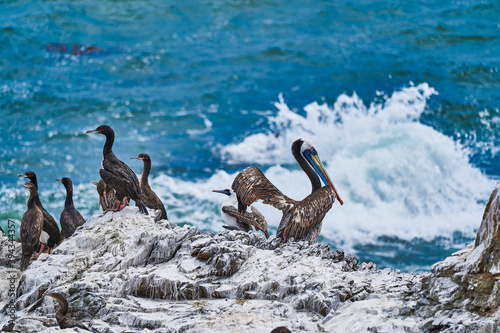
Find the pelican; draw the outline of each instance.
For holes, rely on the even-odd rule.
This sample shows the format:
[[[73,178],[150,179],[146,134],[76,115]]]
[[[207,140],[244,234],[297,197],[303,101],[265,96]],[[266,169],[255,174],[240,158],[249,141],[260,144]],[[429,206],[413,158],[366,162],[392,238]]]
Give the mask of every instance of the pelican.
[[[223,226],[227,229],[234,230],[248,231],[252,230],[252,226],[265,233],[266,238],[269,238],[268,225],[264,217],[255,207],[251,206],[252,213],[245,211],[239,212],[235,206],[238,202],[235,192],[230,189],[225,189],[223,190],[213,190],[213,192],[224,194],[228,196],[227,200],[222,204],[221,211],[222,219],[226,222],[227,226]]]
[[[238,203],[238,212],[246,211],[246,207],[260,200],[265,204],[269,204],[282,211],[282,218],[279,225],[276,237],[280,237],[284,243],[293,237],[296,241],[306,240],[312,243],[316,242],[321,230],[323,218],[332,206],[336,199],[343,204],[326,170],[317,153],[311,140],[305,139],[298,139],[292,145],[292,153],[301,168],[309,178],[312,186],[311,194],[302,200],[297,201],[286,196],[271,183],[257,167],[249,167],[240,172],[233,181],[232,188],[236,195]],[[320,185],[322,180],[326,186]]]

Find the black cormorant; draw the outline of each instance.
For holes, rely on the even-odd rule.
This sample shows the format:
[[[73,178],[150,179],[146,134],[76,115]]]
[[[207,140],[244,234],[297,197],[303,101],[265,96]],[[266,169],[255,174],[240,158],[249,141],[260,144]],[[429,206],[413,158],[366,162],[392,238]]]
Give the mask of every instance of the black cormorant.
[[[104,183],[102,179],[97,182],[92,181],[92,184],[96,185],[99,196],[100,211],[105,212],[111,210],[115,210],[119,205],[118,201],[116,198],[116,194],[114,189]]]
[[[144,153],[140,153],[137,157],[131,157],[131,159],[135,159],[142,160],[144,164],[144,168],[141,177],[140,184],[143,196],[143,201],[146,207],[156,210],[161,210],[161,215],[160,219],[168,219],[167,216],[166,210],[161,200],[151,188],[148,182],[148,178],[151,168],[151,160],[149,155]]]
[[[143,214],[149,215],[146,207],[142,201],[142,193],[138,179],[134,172],[123,162],[118,159],[113,152],[112,148],[114,141],[114,132],[111,127],[105,125],[101,125],[96,129],[85,133],[95,133],[105,135],[106,139],[103,150],[103,154],[102,169],[100,169],[100,175],[106,184],[112,187],[116,192],[116,197],[120,203],[119,207],[115,210],[119,211],[124,208],[129,198],[133,199]]]
[[[72,197],[73,193],[73,188],[72,183],[70,179],[65,177],[61,179],[55,179],[64,185],[66,189],[66,195],[65,206],[62,212],[61,211],[60,222],[62,231],[61,232],[62,237],[65,239],[69,237],[74,233],[75,229],[84,224],[85,220],[82,216],[76,209],[74,206]]]
[[[42,212],[44,218],[43,225],[43,230],[40,239],[40,251],[37,253],[40,254],[44,251],[44,247],[47,246],[49,249],[49,254],[54,247],[58,245],[61,241],[61,236],[59,228],[53,217],[46,211],[42,205],[38,195],[37,195],[35,203]],[[36,174],[32,170],[19,175],[17,176],[27,178],[35,185],[38,191],[38,186]]]
[[[31,257],[36,250],[38,245],[43,226],[43,213],[36,204],[37,192],[37,187],[31,182],[20,185],[30,190],[30,195],[27,204],[27,209],[22,218],[20,231],[22,247],[21,270],[25,270],[29,265]]]
[[[79,322],[72,318],[67,314],[69,309],[69,304],[65,296],[61,293],[50,293],[44,295],[56,300],[59,304],[60,308],[56,312],[56,319],[61,329],[76,327],[84,329],[90,331],[90,329],[85,325]]]

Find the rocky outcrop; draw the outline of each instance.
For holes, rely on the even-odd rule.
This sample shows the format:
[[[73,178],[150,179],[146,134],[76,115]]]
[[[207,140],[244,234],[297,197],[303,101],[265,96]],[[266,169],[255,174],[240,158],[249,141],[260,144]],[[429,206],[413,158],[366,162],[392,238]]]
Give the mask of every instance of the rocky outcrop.
[[[487,248],[496,240],[489,235],[489,230],[498,230],[498,219],[485,226],[480,245],[472,246],[434,266],[431,274],[408,274],[388,269],[379,269],[372,263],[359,264],[357,258],[324,245],[304,242],[290,242],[282,246],[274,236],[267,239],[260,233],[246,233],[238,231],[222,231],[218,234],[200,232],[195,227],[174,225],[164,220],[156,221],[152,213],[148,216],[139,213],[135,207],[128,207],[120,212],[94,215],[50,255],[43,254],[22,274],[17,270],[18,281],[17,297],[9,298],[7,294],[0,294],[2,330],[16,332],[48,332],[58,330],[54,314],[56,306],[51,299],[43,296],[45,292],[61,292],[67,295],[70,306],[70,315],[99,332],[269,332],[275,327],[286,326],[293,332],[390,332],[463,331],[494,332],[499,330],[498,289],[498,275],[490,271],[499,264],[489,265],[489,260],[478,259],[473,262],[485,262],[478,271],[467,263],[476,248]],[[8,306],[11,300],[18,318],[9,325]]]
[[[472,323],[467,327],[476,331],[483,327],[491,327],[483,331],[500,332],[500,222],[500,184],[493,190],[484,212],[482,222],[478,230],[475,242],[443,261],[433,265],[431,274],[423,280],[425,295],[430,300],[429,309],[430,313],[440,313],[442,320],[430,323],[427,328],[438,329],[445,329],[456,326],[454,318],[462,317],[469,318],[478,318],[484,323],[479,326]]]

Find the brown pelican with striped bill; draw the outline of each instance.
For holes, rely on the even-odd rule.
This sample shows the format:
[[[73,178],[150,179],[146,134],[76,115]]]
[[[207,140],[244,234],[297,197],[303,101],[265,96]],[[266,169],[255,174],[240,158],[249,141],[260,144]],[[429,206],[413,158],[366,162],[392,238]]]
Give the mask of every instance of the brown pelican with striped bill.
[[[317,241],[321,231],[323,218],[337,199],[341,205],[343,204],[332,182],[311,141],[306,139],[299,139],[292,143],[292,153],[301,168],[309,178],[312,186],[311,194],[299,202],[285,195],[272,184],[257,167],[249,167],[240,172],[233,181],[232,188],[236,195],[238,203],[238,212],[245,212],[247,207],[260,200],[265,204],[269,204],[283,212],[276,236],[280,238],[285,242],[292,238],[297,241],[306,240],[312,243]],[[325,187],[321,185],[321,179],[325,183]]]

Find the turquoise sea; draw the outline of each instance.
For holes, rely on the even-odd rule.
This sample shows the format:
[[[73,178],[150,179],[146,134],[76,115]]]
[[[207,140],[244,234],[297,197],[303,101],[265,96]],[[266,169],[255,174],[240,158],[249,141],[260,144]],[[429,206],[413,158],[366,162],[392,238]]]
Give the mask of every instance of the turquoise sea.
[[[150,182],[165,203],[171,223],[197,225],[201,230],[217,232],[223,227],[218,208],[225,198],[210,190],[229,188],[235,175],[249,164],[261,167],[276,186],[296,200],[306,196],[311,189],[306,176],[300,171],[290,152],[291,143],[300,136],[312,139],[345,205],[335,204],[324,220],[320,242],[359,256],[361,261],[374,261],[378,266],[421,272],[473,240],[491,191],[499,179],[500,123],[500,3],[493,1],[387,1],[365,0],[347,2],[279,0],[159,1],[0,1],[0,110],[2,117],[0,139],[0,226],[5,226],[8,219],[20,220],[26,208],[28,193],[16,175],[29,170],[37,172],[41,201],[57,221],[64,205],[64,187],[54,179],[69,176],[75,185],[74,202],[86,219],[98,211],[98,196],[91,181],[98,180],[104,137],[84,133],[106,123],[116,131],[115,154],[140,175],[143,163],[128,158],[147,152],[154,162]],[[265,214],[274,235],[281,213],[264,205],[257,207]]]

